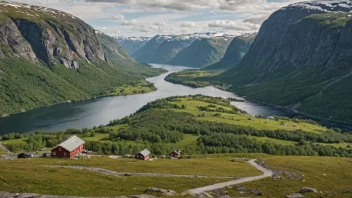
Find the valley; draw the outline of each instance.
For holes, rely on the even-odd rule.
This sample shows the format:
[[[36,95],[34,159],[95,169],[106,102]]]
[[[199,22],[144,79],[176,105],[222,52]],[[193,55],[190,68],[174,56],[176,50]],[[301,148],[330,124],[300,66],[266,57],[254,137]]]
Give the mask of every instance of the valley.
[[[185,197],[209,198],[254,197],[277,198],[329,197],[338,198],[352,197],[352,121],[351,90],[352,2],[345,0],[308,1],[288,4],[292,1],[207,1],[116,1],[108,0],[56,1],[46,5],[41,1],[27,0],[31,5],[18,2],[0,1],[0,198],[95,198],[106,197],[127,198]]]

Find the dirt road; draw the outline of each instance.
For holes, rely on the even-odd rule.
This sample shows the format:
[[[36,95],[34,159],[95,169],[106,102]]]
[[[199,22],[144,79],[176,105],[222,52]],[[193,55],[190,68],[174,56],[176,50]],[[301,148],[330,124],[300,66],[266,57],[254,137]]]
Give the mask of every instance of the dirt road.
[[[117,176],[135,176],[154,177],[174,177],[193,178],[201,178],[228,179],[235,179],[235,177],[227,177],[213,176],[209,176],[189,175],[178,175],[172,174],[152,173],[138,173],[122,172],[118,172],[105,169],[101,168],[92,167],[74,166],[49,166],[45,165],[41,167],[56,168],[66,168],[82,170],[87,170],[97,172],[108,175]]]
[[[9,151],[6,147],[5,148],[1,142],[0,141],[0,147],[5,150],[8,154],[11,154],[13,152]]]
[[[224,188],[230,186],[253,181],[262,179],[267,177],[271,177],[273,174],[273,172],[272,171],[262,167],[255,162],[257,160],[253,159],[255,160],[249,160],[251,161],[247,162],[259,170],[264,173],[263,175],[251,177],[247,177],[231,181],[207,186],[193,189],[187,191],[181,194],[185,195],[187,194],[191,195],[195,195],[200,194],[206,192],[212,191],[218,189]]]

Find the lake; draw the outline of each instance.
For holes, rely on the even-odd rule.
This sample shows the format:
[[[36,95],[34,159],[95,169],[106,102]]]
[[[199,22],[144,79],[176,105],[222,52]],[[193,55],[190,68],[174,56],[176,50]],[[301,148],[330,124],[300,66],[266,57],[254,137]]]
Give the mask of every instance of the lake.
[[[239,97],[233,93],[223,91],[213,87],[193,88],[164,81],[164,78],[171,73],[180,71],[191,68],[178,66],[160,65],[154,64],[152,66],[167,69],[169,72],[156,77],[148,78],[147,81],[154,83],[158,90],[150,93],[136,95],[108,97],[67,104],[62,104],[41,108],[18,114],[5,118],[0,119],[0,135],[12,132],[30,132],[38,130],[49,131],[54,131],[65,130],[69,128],[90,128],[94,126],[105,125],[109,123],[109,121],[127,116],[135,112],[149,102],[162,98],[173,96],[178,96],[202,94],[207,96],[224,97]],[[248,101],[243,102],[232,102],[232,104],[252,115],[271,116],[271,115],[306,118],[310,118],[303,115],[298,114],[291,111],[267,105],[255,103]],[[331,127],[339,127],[348,130],[352,129],[351,125],[322,120],[316,119],[318,122]]]

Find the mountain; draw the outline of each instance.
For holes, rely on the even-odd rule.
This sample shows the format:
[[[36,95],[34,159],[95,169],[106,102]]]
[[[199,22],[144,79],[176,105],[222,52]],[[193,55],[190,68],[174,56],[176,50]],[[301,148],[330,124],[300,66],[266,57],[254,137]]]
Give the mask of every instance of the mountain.
[[[256,36],[256,33],[252,34],[246,34],[235,37],[229,45],[224,56],[223,57],[220,61],[212,65],[210,65],[203,69],[213,70],[211,69],[227,69],[232,67],[236,65],[241,61],[244,56],[248,51],[251,45],[254,41]]]
[[[341,121],[352,122],[352,104],[351,100],[352,94],[350,87],[352,83],[352,16],[351,12],[352,2],[344,0],[311,1],[293,4],[276,11],[263,24],[255,40],[250,49],[238,66],[231,69],[216,78],[226,83],[233,85],[232,89],[239,93],[257,101],[294,108],[302,112],[321,117]]]
[[[133,56],[137,61],[145,63],[165,63],[169,61],[175,57],[182,49],[188,46],[194,41],[193,37],[186,36],[170,35],[172,36],[167,35],[163,36],[157,35],[148,42],[138,51]]]
[[[223,58],[227,48],[234,37],[228,36],[221,36],[219,37],[203,38],[195,40],[190,46],[185,48],[178,53],[175,58],[170,61],[169,64],[176,65],[180,65],[201,68],[213,64],[217,62],[222,58]]]
[[[134,83],[141,81],[143,76],[149,76],[162,71],[153,69],[149,66],[140,64],[132,60],[117,43],[101,43],[101,39],[110,38],[100,34],[83,21],[69,14],[57,10],[24,4],[1,1],[0,6],[0,115],[14,113],[43,106],[64,102],[68,100],[77,100],[91,98],[97,96],[105,95],[107,90],[117,86]],[[127,66],[132,68],[135,72],[129,73]]]
[[[125,37],[119,36],[121,37],[117,37],[117,39],[119,43],[125,50],[130,56],[133,56],[135,52],[136,52],[142,48],[151,38],[147,37]]]

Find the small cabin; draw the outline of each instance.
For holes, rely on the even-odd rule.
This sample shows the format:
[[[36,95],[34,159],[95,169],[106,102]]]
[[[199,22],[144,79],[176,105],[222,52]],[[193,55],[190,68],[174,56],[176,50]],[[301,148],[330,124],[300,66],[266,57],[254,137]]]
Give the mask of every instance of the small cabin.
[[[176,158],[180,158],[181,156],[181,151],[179,150],[175,150],[170,153],[169,154],[170,157]]]
[[[151,155],[150,151],[146,149],[145,149],[134,156],[136,157],[134,158],[142,160],[146,160],[150,159],[150,155]]]
[[[76,136],[72,136],[52,149],[51,151],[51,155],[52,157],[67,158],[72,158],[83,151],[85,142],[83,140]]]

